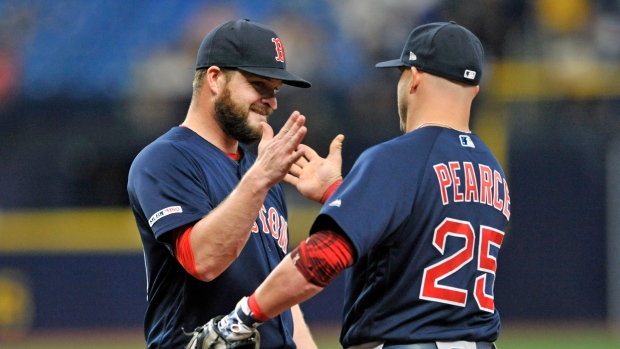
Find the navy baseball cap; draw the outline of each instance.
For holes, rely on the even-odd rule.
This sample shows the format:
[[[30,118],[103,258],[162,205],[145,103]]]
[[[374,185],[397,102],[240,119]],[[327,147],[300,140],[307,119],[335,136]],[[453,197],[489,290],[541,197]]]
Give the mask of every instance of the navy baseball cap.
[[[234,21],[229,21],[217,27],[207,34],[199,48],[197,56],[196,69],[207,68],[211,66],[216,66],[224,68],[234,68],[267,78],[279,79],[285,84],[305,88],[312,87],[309,82],[287,71],[283,44],[275,32],[263,25],[246,19],[241,19]]]
[[[380,68],[405,66],[409,67],[413,66],[422,71],[454,81],[476,86],[480,83],[484,61],[484,51],[480,41],[471,31],[451,21],[426,24],[415,28],[410,34],[399,59],[377,63],[376,67]]]

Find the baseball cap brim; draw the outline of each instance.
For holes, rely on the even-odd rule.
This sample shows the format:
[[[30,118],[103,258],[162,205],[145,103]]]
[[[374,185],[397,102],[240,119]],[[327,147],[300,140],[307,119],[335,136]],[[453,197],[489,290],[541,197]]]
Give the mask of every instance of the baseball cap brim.
[[[282,80],[283,84],[291,85],[296,87],[307,88],[311,87],[311,83],[285,70],[277,68],[265,67],[237,67],[237,69],[245,71],[263,77],[275,79]]]
[[[376,64],[375,67],[380,68],[387,68],[396,67],[407,66],[399,59],[393,59],[395,60],[391,60],[382,62]]]

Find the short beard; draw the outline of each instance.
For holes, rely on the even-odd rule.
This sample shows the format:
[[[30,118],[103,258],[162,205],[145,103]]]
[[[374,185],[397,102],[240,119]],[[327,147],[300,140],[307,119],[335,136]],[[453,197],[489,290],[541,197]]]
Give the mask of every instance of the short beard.
[[[248,117],[250,109],[255,112],[267,116],[271,114],[272,110],[267,108],[261,108],[254,106],[246,109],[232,100],[230,90],[226,87],[221,96],[216,100],[214,105],[215,111],[215,119],[219,126],[226,135],[242,143],[249,144],[253,143],[262,138],[262,127],[254,128],[249,123]]]

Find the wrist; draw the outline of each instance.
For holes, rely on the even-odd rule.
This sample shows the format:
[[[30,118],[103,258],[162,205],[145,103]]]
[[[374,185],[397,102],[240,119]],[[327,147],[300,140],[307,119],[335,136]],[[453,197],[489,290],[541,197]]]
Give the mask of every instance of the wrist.
[[[269,181],[261,172],[252,167],[251,166],[241,179],[240,184],[250,189],[253,194],[260,195],[264,195],[268,192],[272,185]]]
[[[330,185],[323,194],[320,200],[320,204],[325,204],[329,199],[335,190],[339,187],[343,180],[340,178]]]
[[[254,295],[249,297],[244,297],[241,301],[235,312],[236,317],[245,325],[251,328],[256,328],[268,319],[262,312],[258,306],[254,297]]]
[[[252,315],[255,318],[259,321],[264,322],[270,319],[269,318],[269,317],[264,314],[262,310],[259,306],[256,299],[255,294],[252,294],[248,299],[248,305]]]

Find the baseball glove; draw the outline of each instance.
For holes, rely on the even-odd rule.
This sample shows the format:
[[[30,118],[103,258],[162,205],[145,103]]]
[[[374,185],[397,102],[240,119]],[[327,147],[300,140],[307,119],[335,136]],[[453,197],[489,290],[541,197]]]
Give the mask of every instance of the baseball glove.
[[[225,316],[219,316],[212,319],[206,324],[195,329],[194,332],[187,334],[193,336],[185,349],[259,349],[260,345],[260,335],[258,331],[254,330],[252,334],[248,337],[243,339],[235,339],[234,336],[224,336],[218,327],[218,324]]]

